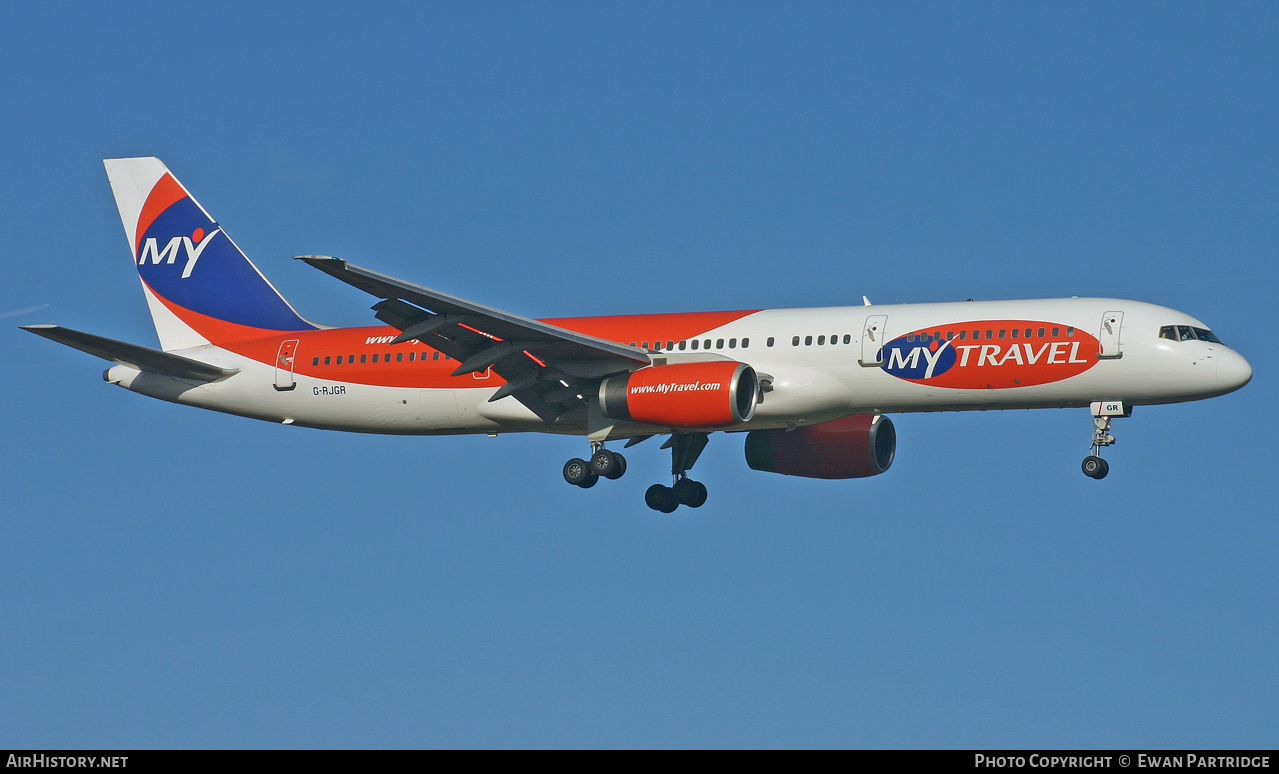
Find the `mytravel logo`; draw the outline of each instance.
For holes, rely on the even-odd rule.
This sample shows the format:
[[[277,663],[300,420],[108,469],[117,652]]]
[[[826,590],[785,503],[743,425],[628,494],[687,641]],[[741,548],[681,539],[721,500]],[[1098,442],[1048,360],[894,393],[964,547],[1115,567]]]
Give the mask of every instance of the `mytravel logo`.
[[[908,333],[887,343],[882,352],[883,370],[893,376],[907,381],[941,387],[964,389],[1013,388],[1056,382],[1082,373],[1098,363],[1099,342],[1095,337],[1072,327],[1040,321],[1018,320],[988,320],[942,325]]]
[[[217,234],[221,233],[220,227],[206,234],[204,228],[197,227],[190,236],[172,236],[164,247],[160,249],[158,238],[151,236],[146,237],[139,254],[138,265],[145,265],[149,260],[152,266],[163,263],[174,264],[181,249],[185,256],[181,279],[189,278],[201,255]]]
[[[635,385],[630,387],[630,393],[634,395],[643,394],[663,394],[680,392],[717,391],[721,386],[719,382],[709,383],[696,382],[686,383],[677,383],[669,382],[652,385]]]

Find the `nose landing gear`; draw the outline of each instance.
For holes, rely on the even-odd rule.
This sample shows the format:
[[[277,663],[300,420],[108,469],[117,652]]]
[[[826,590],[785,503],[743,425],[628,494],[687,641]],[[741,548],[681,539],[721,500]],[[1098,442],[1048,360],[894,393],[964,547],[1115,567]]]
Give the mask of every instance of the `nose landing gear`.
[[[1103,478],[1108,474],[1109,466],[1107,462],[1099,456],[1095,455],[1090,455],[1083,460],[1082,467],[1084,474],[1095,479],[1099,479]]]
[[[1109,464],[1100,456],[1101,448],[1117,443],[1114,435],[1110,433],[1112,417],[1124,417],[1131,416],[1131,407],[1119,401],[1101,401],[1092,403],[1090,407],[1094,418],[1094,429],[1090,455],[1083,460],[1081,467],[1084,474],[1099,481],[1109,473]]]

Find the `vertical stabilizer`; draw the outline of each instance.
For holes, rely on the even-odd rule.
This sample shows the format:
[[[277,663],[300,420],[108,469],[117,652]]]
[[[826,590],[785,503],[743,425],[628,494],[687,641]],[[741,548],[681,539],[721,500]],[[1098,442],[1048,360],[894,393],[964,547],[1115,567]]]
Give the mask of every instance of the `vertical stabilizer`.
[[[215,221],[156,157],[104,160],[134,262],[143,285],[162,348],[166,351],[219,342],[256,338],[282,331],[310,330],[317,327],[301,318]]]

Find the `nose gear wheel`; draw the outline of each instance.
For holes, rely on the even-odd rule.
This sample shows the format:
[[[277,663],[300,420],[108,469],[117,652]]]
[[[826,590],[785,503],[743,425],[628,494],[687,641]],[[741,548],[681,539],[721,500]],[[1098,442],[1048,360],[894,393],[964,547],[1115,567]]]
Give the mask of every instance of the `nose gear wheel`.
[[[1081,466],[1083,473],[1091,478],[1099,480],[1105,477],[1109,471],[1109,464],[1100,456],[1101,448],[1117,443],[1114,435],[1110,433],[1111,427],[1111,418],[1107,416],[1095,416],[1093,438],[1089,456],[1084,459]]]

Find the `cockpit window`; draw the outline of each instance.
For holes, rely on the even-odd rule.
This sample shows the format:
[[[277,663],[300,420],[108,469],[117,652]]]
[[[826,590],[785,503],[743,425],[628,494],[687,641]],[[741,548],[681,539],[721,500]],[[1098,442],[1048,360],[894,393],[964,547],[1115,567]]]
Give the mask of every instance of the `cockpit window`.
[[[1185,325],[1177,326],[1164,326],[1160,328],[1159,337],[1176,341],[1182,341],[1199,340],[1219,344],[1223,343],[1209,330]]]

